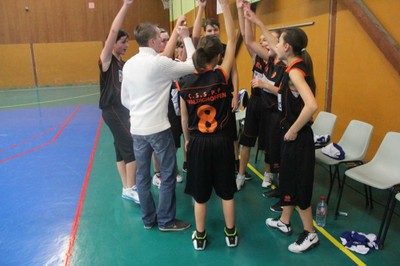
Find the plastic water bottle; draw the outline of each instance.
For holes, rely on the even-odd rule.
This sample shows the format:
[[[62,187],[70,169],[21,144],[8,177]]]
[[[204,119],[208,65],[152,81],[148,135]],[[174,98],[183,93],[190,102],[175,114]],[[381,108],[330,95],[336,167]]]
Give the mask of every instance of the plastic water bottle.
[[[326,199],[325,196],[321,196],[320,199],[320,200],[317,205],[316,212],[316,224],[321,227],[324,227],[326,223],[327,207],[327,205],[325,199]]]

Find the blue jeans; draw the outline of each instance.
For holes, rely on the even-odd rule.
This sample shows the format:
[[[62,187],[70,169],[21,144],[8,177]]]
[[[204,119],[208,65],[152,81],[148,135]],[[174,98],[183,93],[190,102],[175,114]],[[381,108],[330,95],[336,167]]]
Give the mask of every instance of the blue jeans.
[[[176,158],[176,150],[171,130],[168,129],[161,132],[145,136],[133,135],[134,151],[137,164],[136,186],[137,186],[142,214],[142,219],[145,226],[153,225],[156,220],[159,226],[164,226],[171,222],[175,219],[176,211],[176,197],[175,193],[177,169]],[[162,180],[159,193],[159,197],[158,212],[156,209],[154,200],[151,191],[151,177],[150,172],[151,160],[153,151],[154,151],[160,163],[160,171],[162,174]]]

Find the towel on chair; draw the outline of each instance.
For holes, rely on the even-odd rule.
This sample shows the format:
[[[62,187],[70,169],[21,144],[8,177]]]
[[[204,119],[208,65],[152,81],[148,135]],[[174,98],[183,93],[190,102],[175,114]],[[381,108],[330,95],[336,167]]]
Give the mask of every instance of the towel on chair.
[[[321,149],[322,153],[327,156],[334,159],[339,160],[343,160],[345,157],[345,153],[343,149],[338,144],[334,143],[331,143]]]
[[[330,135],[314,135],[314,144],[319,146],[326,145],[328,142],[329,144],[330,139]]]
[[[341,240],[343,245],[348,249],[361,254],[367,254],[372,249],[378,250],[380,246],[380,242],[376,235],[374,234],[367,234],[360,232],[350,231],[346,231],[341,234],[340,238]]]

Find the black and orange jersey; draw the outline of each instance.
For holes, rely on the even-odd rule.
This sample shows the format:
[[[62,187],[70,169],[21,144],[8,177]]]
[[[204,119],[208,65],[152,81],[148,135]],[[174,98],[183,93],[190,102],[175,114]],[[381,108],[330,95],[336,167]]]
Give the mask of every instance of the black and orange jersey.
[[[105,72],[102,71],[102,63],[100,59],[98,63],[100,71],[100,94],[99,105],[100,109],[113,105],[114,106],[123,107],[121,101],[121,93],[122,73],[122,69],[125,62],[121,60],[121,61],[117,59],[113,54],[112,56],[111,62],[107,71]]]
[[[270,57],[267,62],[266,65],[264,73],[265,78],[264,82],[265,81],[277,87],[278,87],[280,83],[285,72],[286,67],[284,63],[280,60],[276,61],[272,58]],[[263,89],[262,97],[263,101],[263,102],[268,109],[271,109],[278,110],[277,107],[277,96],[271,92],[266,89]]]
[[[198,133],[209,134],[226,131],[228,128],[228,122],[232,113],[231,109],[232,95],[228,86],[228,81],[227,76],[223,69],[219,67],[212,69],[207,69],[205,72],[201,73],[196,72],[181,78],[177,83],[181,98],[185,101],[188,113],[188,130],[193,133]]]
[[[266,60],[265,60],[257,55],[256,55],[254,64],[252,69],[253,73],[253,79],[265,79],[264,74],[267,64]],[[258,96],[261,95],[261,88],[252,88],[251,90],[251,94],[254,95]]]
[[[282,117],[281,124],[284,129],[289,129],[298,118],[304,106],[304,102],[301,97],[299,93],[290,82],[289,72],[294,69],[300,70],[304,76],[306,81],[307,81],[309,74],[307,72],[307,68],[303,60],[304,59],[297,59],[290,64],[286,69],[279,87],[278,102],[279,109],[282,113]]]

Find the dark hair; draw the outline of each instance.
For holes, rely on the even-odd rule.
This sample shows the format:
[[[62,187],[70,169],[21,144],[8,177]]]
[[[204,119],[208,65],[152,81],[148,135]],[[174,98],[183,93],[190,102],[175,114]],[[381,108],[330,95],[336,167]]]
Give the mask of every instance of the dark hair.
[[[282,30],[280,29],[273,29],[275,30],[271,30],[270,32],[275,33],[278,35],[278,39],[279,39],[282,33]]]
[[[213,27],[218,27],[218,29],[220,29],[220,25],[218,20],[214,18],[210,18],[206,19],[206,20],[203,27],[204,31],[206,31],[206,27],[209,25]]]
[[[143,22],[145,23],[141,23],[134,29],[134,34],[136,41],[140,47],[148,47],[148,41],[153,38],[156,38],[157,34],[159,30],[156,24],[155,24],[148,22]]]
[[[209,35],[200,38],[197,48],[195,52],[192,57],[194,66],[198,72],[203,72],[205,69],[207,64],[208,64],[217,56],[223,51],[223,47],[221,42],[217,36]]]
[[[176,46],[177,48],[182,47],[183,47],[184,44],[182,40],[178,39],[176,42]]]
[[[282,29],[282,33],[285,33],[283,37],[284,41],[292,46],[293,51],[294,55],[299,56],[303,59],[306,65],[309,75],[305,77],[305,79],[315,96],[316,89],[316,85],[314,77],[313,68],[313,63],[311,57],[306,49],[308,42],[308,38],[304,31],[299,28],[295,27],[293,28]]]
[[[127,36],[125,37],[129,38],[129,34],[124,30],[122,30],[122,29],[118,31],[118,33],[117,37],[116,42],[118,42],[118,40],[122,39],[120,38]]]

